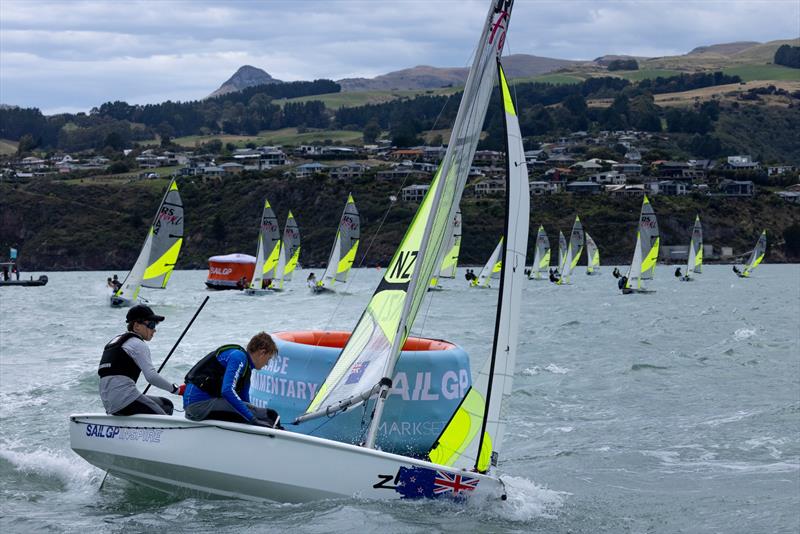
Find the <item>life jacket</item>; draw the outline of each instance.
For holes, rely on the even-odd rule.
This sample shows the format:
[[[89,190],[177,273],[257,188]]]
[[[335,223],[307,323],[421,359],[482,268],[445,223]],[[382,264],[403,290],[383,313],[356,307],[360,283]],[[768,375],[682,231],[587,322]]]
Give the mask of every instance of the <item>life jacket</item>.
[[[222,346],[203,357],[185,376],[185,383],[192,384],[213,397],[221,397],[221,391],[226,367],[218,360],[218,356],[224,351],[232,349],[237,349],[247,354],[247,350],[238,345],[232,344]],[[234,388],[240,396],[244,394],[244,390],[248,385],[250,380],[251,370],[250,362],[248,357],[244,372],[240,374]]]
[[[142,339],[139,335],[133,332],[126,332],[114,338],[105,346],[98,369],[98,376],[103,377],[117,375],[127,376],[136,383],[141,373],[141,369],[122,347],[125,342],[134,337]]]

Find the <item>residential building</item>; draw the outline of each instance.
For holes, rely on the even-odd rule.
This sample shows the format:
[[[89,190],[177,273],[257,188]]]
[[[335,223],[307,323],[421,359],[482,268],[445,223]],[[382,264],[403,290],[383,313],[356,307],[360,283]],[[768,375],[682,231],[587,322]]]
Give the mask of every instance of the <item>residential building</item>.
[[[421,202],[427,192],[430,188],[430,185],[426,184],[414,184],[409,186],[408,186],[401,189],[401,197],[403,201],[408,202]]]
[[[576,181],[567,183],[565,187],[566,192],[582,195],[598,194],[602,191],[602,187],[600,184],[593,182]]]
[[[484,179],[474,184],[474,191],[476,196],[498,195],[505,194],[506,190],[506,181],[503,179]]]
[[[329,177],[340,180],[346,180],[361,177],[369,167],[360,163],[347,163],[340,165],[331,167],[329,171]]]
[[[555,183],[546,181],[531,181],[529,184],[530,195],[535,196],[557,193],[560,189],[559,183]]]
[[[623,185],[609,185],[604,188],[609,195],[616,197],[642,197],[645,193],[645,186],[642,184],[627,184]]]
[[[675,196],[686,195],[688,192],[687,184],[682,182],[673,180],[667,181],[661,181],[657,183],[658,189],[658,193],[670,196]]]
[[[294,174],[297,178],[307,178],[319,174],[326,174],[329,168],[326,166],[317,162],[300,165],[295,169]]]
[[[754,192],[754,185],[752,181],[722,180],[719,185],[719,191],[724,196],[743,197],[752,196]]]

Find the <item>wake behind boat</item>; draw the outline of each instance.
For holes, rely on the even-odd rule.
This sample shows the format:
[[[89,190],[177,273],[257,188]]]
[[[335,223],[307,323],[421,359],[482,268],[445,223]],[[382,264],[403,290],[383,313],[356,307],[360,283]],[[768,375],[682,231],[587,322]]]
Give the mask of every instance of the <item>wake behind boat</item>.
[[[200,492],[226,496],[298,502],[334,497],[384,499],[488,496],[505,499],[504,484],[492,471],[501,453],[514,372],[529,216],[528,177],[519,125],[510,92],[499,61],[513,2],[495,0],[484,24],[445,155],[429,189],[374,294],[334,366],[297,424],[365,404],[366,438],[362,447],[284,431],[215,421],[193,422],[165,416],[114,417],[103,415],[75,415],[70,418],[71,446],[79,455],[110,472],[158,489]],[[446,242],[448,225],[455,212],[466,182],[493,87],[495,73],[499,77],[506,128],[507,202],[502,271],[492,352],[429,453],[427,461],[375,450],[375,443],[400,352],[415,319]],[[251,455],[219,455],[220,450],[253,451],[274,461],[254,461]]]
[[[174,178],[170,183],[153,220],[137,260],[118,290],[110,296],[111,307],[125,307],[133,305],[137,301],[141,287],[162,289],[166,287],[178,258],[183,240],[184,219],[182,201]]]

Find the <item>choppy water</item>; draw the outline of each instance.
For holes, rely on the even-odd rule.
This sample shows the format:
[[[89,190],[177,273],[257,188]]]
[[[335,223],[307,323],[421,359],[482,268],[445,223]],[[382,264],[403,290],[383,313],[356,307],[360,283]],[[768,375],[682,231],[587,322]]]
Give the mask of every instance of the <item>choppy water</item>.
[[[620,296],[608,267],[600,277],[574,276],[575,285],[563,287],[531,282],[526,289],[512,416],[501,468],[510,487],[509,502],[467,506],[442,503],[407,502],[387,504],[347,500],[298,505],[256,504],[233,500],[172,498],[112,477],[99,492],[101,473],[69,450],[67,419],[69,413],[102,410],[96,391],[96,367],[102,345],[122,328],[125,311],[109,309],[104,281],[109,273],[51,273],[46,288],[0,288],[0,527],[3,532],[40,531],[245,531],[280,530],[303,532],[373,531],[396,532],[799,532],[800,523],[800,269],[797,265],[764,265],[748,280],[737,279],[728,267],[710,266],[694,284],[675,281],[669,268],[660,268],[653,295]],[[251,299],[233,292],[215,293],[168,365],[165,376],[177,382],[200,355],[224,342],[245,342],[258,329],[351,328],[381,276],[376,270],[359,270],[344,296],[312,296],[301,286],[306,274],[300,271],[292,292]],[[466,289],[461,278],[424,305],[415,332],[459,342],[472,356],[474,366],[490,349],[496,292]],[[168,318],[151,344],[156,363],[163,358],[207,292],[203,288],[204,271],[175,272],[169,290],[147,292],[153,306]]]

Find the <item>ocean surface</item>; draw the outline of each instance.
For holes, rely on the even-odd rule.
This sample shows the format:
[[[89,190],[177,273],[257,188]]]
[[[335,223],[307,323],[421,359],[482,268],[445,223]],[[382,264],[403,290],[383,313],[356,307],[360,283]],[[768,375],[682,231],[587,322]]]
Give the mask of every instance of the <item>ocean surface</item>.
[[[0,532],[357,532],[738,533],[793,533],[800,531],[800,265],[762,265],[750,280],[737,279],[728,266],[710,266],[694,283],[681,283],[672,276],[673,267],[658,266],[653,295],[621,295],[607,266],[601,276],[587,277],[579,267],[569,287],[531,281],[525,289],[517,366],[507,437],[501,455],[500,471],[509,489],[509,501],[464,505],[439,502],[367,502],[351,499],[296,505],[256,503],[224,499],[177,499],[111,476],[100,491],[103,474],[69,449],[68,414],[100,410],[96,370],[103,344],[123,329],[125,312],[107,305],[106,272],[50,272],[48,286],[35,288],[0,287]],[[204,288],[205,271],[175,271],[167,291],[142,290],[157,312],[167,317],[150,345],[156,365],[161,362],[206,294],[212,297],[166,367],[164,376],[177,383],[198,358],[222,343],[244,343],[259,330],[351,329],[382,274],[374,269],[355,269],[345,294],[314,296],[303,286],[307,271],[300,271],[285,293],[250,299],[234,291],[208,292]],[[476,368],[491,348],[497,291],[467,289],[460,270],[458,279],[443,282],[448,290],[428,295],[413,333],[450,340],[464,347]],[[262,458],[253,450],[253,460],[280,462],[280,458]]]

